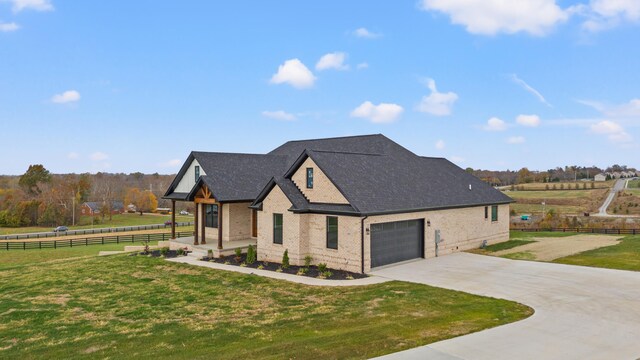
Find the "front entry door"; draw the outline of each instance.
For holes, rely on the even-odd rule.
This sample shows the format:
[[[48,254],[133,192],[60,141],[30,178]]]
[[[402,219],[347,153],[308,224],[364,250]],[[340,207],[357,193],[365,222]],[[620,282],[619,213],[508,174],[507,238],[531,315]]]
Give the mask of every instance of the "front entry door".
[[[257,210],[253,209],[252,210],[252,237],[257,237]]]

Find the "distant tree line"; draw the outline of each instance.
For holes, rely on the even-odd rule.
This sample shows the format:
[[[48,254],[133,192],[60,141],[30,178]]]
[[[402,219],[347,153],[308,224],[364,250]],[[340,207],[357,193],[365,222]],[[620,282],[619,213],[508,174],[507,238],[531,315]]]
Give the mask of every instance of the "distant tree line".
[[[111,217],[113,200],[123,201],[125,208],[132,203],[140,213],[154,210],[158,207],[169,207],[171,201],[160,199],[175,176],[155,174],[147,175],[138,172],[129,174],[98,173],[94,174],[52,174],[41,164],[31,165],[22,176],[0,176],[0,226],[6,227],[67,225],[78,222],[81,213],[80,208],[84,202],[93,201],[101,204],[100,213],[103,218],[107,216]],[[190,208],[188,203],[178,203],[183,208]]]
[[[558,167],[544,171],[533,171],[525,167],[519,170],[506,170],[502,171],[467,168],[466,171],[494,186],[502,186],[537,182],[546,183],[573,181],[584,179],[593,179],[596,174],[608,172],[635,171],[635,168],[625,166],[616,164],[603,169],[596,166],[584,167],[575,165],[571,166]]]

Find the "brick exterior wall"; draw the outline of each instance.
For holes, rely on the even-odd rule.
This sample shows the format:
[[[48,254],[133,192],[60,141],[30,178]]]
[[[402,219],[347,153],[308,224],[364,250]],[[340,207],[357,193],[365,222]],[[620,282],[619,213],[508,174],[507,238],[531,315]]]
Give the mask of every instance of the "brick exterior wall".
[[[250,202],[244,203],[227,203],[222,206],[222,224],[223,228],[222,241],[231,241],[251,238],[251,208],[249,210]],[[205,227],[206,238],[207,242],[213,241],[217,241],[218,237],[218,228]],[[198,223],[202,224],[204,220],[204,204],[196,204],[196,206],[200,206],[200,211]]]
[[[307,158],[294,174],[291,179],[310,202],[323,203],[348,204],[347,200],[329,179],[313,161],[311,158]],[[307,189],[306,184],[306,168],[313,168],[313,189]]]
[[[326,263],[330,268],[357,272],[361,271],[361,217],[338,216],[338,250],[328,249],[326,245],[326,215],[318,214],[295,214],[288,210],[292,205],[277,185],[263,201],[263,210],[258,212],[258,260],[280,263],[284,250],[288,248],[291,264],[303,265],[305,255],[312,255],[314,265],[320,262]],[[498,221],[491,222],[491,206],[488,210],[489,218],[484,219],[484,206],[421,212],[371,216],[364,220],[365,229],[370,229],[370,224],[405,220],[424,219],[425,258],[435,257],[435,230],[440,229],[442,242],[438,245],[438,255],[441,256],[455,252],[478,248],[485,239],[490,244],[509,240],[509,205],[498,205]],[[273,213],[283,213],[283,245],[273,243]],[[370,271],[370,235],[365,232],[364,243],[365,272]]]

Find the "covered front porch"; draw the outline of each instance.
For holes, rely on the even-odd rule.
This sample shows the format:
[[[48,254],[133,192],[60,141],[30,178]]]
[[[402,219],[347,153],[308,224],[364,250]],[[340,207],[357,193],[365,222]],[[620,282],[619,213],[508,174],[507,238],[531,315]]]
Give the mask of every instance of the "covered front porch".
[[[246,249],[250,244],[255,245],[257,236],[257,212],[249,208],[250,202],[244,201],[234,201],[224,202],[217,199],[203,180],[203,176],[196,184],[190,193],[182,199],[171,198],[172,214],[171,238],[176,248],[188,245],[191,251],[201,251],[206,254],[209,250],[214,250],[214,255],[230,255],[238,248]],[[175,223],[176,201],[193,201],[195,206],[194,217],[194,229],[193,236],[176,239]]]

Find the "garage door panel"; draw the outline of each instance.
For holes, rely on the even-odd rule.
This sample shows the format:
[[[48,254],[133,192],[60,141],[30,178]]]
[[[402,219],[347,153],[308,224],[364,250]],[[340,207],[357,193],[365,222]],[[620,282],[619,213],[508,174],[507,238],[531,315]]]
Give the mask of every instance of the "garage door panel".
[[[404,221],[375,224],[371,224],[371,266],[376,267],[421,257],[423,256],[423,240],[424,236],[423,229],[423,220],[412,220],[408,221]]]

